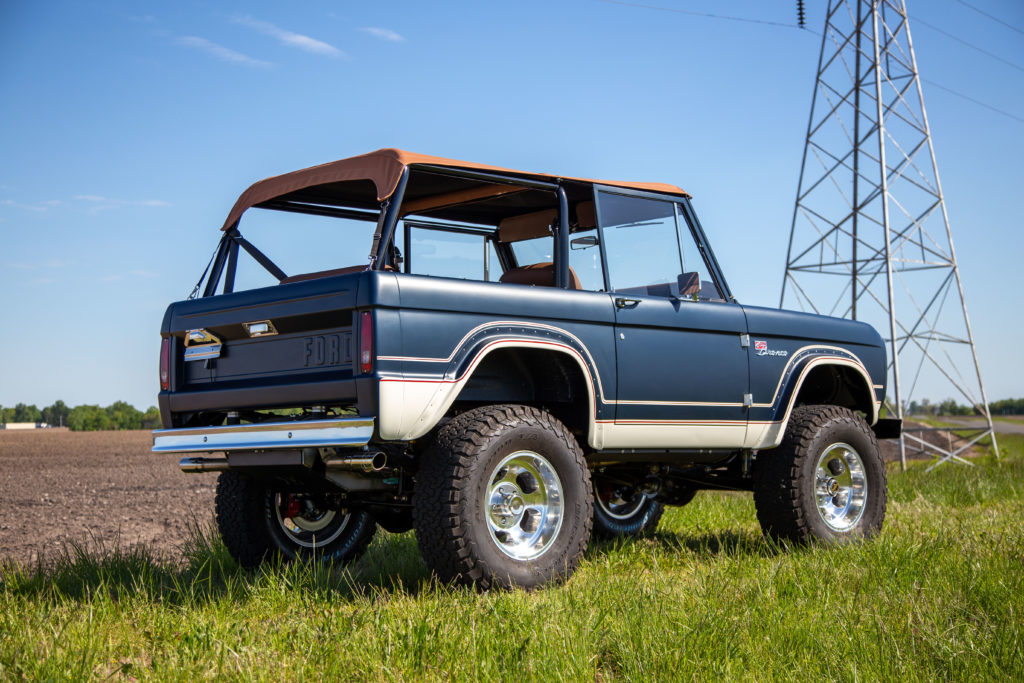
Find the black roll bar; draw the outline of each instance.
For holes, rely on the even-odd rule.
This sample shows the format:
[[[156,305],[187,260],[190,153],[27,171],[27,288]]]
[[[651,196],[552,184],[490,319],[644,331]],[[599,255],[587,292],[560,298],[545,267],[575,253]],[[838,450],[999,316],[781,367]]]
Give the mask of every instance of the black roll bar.
[[[409,176],[409,169],[407,165],[403,170],[395,189],[390,198],[384,201],[375,232],[369,257],[370,261],[369,270],[381,270],[385,264],[386,258],[380,258],[380,247],[388,245],[392,238],[399,216],[399,209],[403,199]]]

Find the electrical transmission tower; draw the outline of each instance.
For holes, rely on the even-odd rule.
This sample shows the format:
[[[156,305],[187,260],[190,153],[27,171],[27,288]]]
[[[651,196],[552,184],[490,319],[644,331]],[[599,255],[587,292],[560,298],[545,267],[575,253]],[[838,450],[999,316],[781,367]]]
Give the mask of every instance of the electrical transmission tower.
[[[971,330],[929,129],[904,0],[829,0],[779,305],[871,322],[887,339],[889,364],[888,412],[901,419],[915,394],[966,399],[988,424],[954,443],[950,432],[942,444],[924,429],[905,430],[899,442],[900,463],[906,468],[906,447],[938,454],[937,464],[950,460],[968,463],[960,454],[987,435],[998,451]]]

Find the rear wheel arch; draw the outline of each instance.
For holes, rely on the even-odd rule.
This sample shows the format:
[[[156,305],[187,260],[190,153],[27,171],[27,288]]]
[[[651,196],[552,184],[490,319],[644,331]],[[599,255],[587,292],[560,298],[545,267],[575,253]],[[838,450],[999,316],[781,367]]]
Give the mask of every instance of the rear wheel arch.
[[[592,433],[595,419],[595,387],[590,372],[579,354],[563,347],[543,348],[512,342],[486,350],[475,363],[466,383],[455,398],[449,413],[460,413],[477,406],[501,403],[514,403],[533,406],[549,412],[573,432],[581,443],[587,443]]]

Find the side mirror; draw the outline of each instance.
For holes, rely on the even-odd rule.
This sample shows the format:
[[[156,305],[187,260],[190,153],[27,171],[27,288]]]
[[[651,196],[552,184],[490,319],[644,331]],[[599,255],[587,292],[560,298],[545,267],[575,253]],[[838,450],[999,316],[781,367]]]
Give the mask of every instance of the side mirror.
[[[701,290],[701,286],[699,273],[695,272],[687,272],[679,275],[677,279],[680,298],[695,298]]]
[[[570,247],[574,250],[581,250],[593,247],[598,245],[598,240],[597,236],[592,235],[590,236],[586,236],[575,238],[570,241]]]

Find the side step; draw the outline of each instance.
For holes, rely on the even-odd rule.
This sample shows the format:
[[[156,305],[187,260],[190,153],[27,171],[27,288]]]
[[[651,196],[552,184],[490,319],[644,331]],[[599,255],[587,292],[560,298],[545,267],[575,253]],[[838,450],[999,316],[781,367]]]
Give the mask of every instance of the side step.
[[[374,429],[374,418],[345,418],[322,420],[259,423],[253,424],[154,430],[152,453],[190,453],[266,449],[292,449],[328,447],[356,447],[366,445],[372,437]]]

